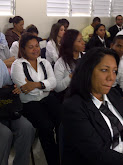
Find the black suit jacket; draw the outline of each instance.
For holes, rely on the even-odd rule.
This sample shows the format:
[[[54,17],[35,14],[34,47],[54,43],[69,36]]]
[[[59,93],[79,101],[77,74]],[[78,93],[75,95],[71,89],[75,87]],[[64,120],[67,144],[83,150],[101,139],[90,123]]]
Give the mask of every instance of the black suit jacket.
[[[64,110],[62,122],[63,123],[64,137],[64,144],[63,161],[63,165],[93,165],[91,164],[98,165],[123,165],[123,154],[117,152],[111,149],[110,148],[112,142],[110,130],[101,114],[91,99],[89,102],[84,101],[79,95],[75,95],[65,101],[64,104]],[[112,88],[109,93],[108,96],[109,100],[118,111],[121,115],[123,118],[123,100],[120,96],[116,89]]]
[[[119,31],[118,27],[115,25],[111,27],[110,27],[108,31],[109,31],[111,36],[109,38],[110,41],[113,41],[113,39]]]
[[[98,37],[99,36],[93,36],[86,45],[86,51],[87,51],[92,48],[95,47],[104,47],[104,45],[100,40]],[[109,43],[108,39],[105,38],[105,43],[106,47],[109,47]]]

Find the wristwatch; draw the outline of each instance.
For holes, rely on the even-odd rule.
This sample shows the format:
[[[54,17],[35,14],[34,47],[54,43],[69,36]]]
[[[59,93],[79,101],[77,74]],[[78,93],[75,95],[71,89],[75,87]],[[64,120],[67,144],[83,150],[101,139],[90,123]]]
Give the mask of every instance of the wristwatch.
[[[39,82],[41,83],[41,89],[45,89],[46,88],[43,82]]]

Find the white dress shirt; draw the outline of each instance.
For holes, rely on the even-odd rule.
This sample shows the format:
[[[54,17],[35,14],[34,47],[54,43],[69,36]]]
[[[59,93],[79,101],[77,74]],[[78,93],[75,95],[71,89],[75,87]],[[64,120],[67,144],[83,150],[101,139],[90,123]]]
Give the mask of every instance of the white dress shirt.
[[[71,70],[69,66],[68,65],[67,63],[67,67],[66,67],[64,62],[62,58],[60,57],[56,62],[54,66],[54,73],[56,78],[57,84],[55,90],[56,92],[60,92],[64,90],[69,86],[71,79],[69,75],[71,72]]]
[[[123,125],[123,118],[122,117],[116,109],[111,103],[108,98],[107,95],[103,95],[103,97],[104,101],[103,102],[97,99],[97,98],[93,96],[92,100],[96,107],[99,109],[102,103],[104,102],[107,101],[108,106],[111,112],[118,118],[122,125]],[[107,124],[110,130],[112,138],[113,138],[113,132],[112,127],[110,121],[107,116],[100,111],[100,112]],[[123,153],[123,141],[122,143],[121,138],[119,135],[119,143],[113,150],[117,151],[118,152]],[[112,145],[110,148],[112,149]]]
[[[55,63],[57,60],[59,56],[59,52],[57,47],[56,46],[55,42],[53,40],[49,40],[47,43],[46,48],[46,58],[52,65],[53,61]]]
[[[27,60],[23,58],[17,59],[13,62],[11,70],[11,76],[14,83],[19,87],[24,86],[22,85],[26,84],[25,78],[26,78],[24,73],[23,68],[22,62],[26,62],[27,63],[27,67],[31,78],[32,78],[34,82],[38,82],[42,81],[44,84],[46,88],[44,89],[40,89],[36,88],[28,93],[28,94],[21,93],[20,96],[20,100],[21,98],[22,103],[26,103],[30,101],[38,101],[47,96],[48,96],[49,92],[56,87],[56,80],[54,75],[53,70],[50,63],[45,59],[41,59],[41,57],[38,57],[37,60],[37,73],[35,70]],[[47,74],[48,79],[44,79],[44,73],[40,64],[41,60],[42,61],[45,67]]]
[[[14,56],[16,60],[18,57],[18,53],[19,47],[19,43],[20,42],[16,41],[14,42],[13,42],[11,47],[10,48],[10,55],[11,57]]]
[[[71,69],[68,64],[66,66],[64,61],[61,56],[56,62],[54,66],[54,73],[56,78],[57,84],[55,90],[56,92],[60,92],[64,90],[69,86],[71,79],[69,75],[74,71],[75,67],[74,63],[71,71]],[[81,58],[81,53],[79,53],[79,57],[77,58]]]

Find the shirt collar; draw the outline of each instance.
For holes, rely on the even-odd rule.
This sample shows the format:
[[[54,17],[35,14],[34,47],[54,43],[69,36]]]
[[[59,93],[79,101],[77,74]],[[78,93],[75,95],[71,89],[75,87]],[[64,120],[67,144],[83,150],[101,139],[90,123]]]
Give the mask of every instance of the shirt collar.
[[[92,100],[96,107],[99,109],[102,103],[106,104],[103,102],[107,101],[108,104],[111,104],[106,94],[104,94],[103,97],[103,101],[98,100],[95,96],[92,95]]]
[[[103,40],[99,35],[98,37],[102,43],[105,41],[103,37]]]

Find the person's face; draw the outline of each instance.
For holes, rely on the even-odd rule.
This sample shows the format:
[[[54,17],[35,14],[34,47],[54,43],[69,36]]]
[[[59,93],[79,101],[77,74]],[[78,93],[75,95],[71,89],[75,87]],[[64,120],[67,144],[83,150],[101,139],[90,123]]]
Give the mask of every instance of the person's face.
[[[116,24],[119,26],[122,26],[123,22],[123,17],[122,16],[118,16],[116,20]]]
[[[20,22],[16,24],[15,22],[14,27],[18,32],[22,32],[23,31],[24,21],[22,19]]]
[[[120,58],[123,54],[123,39],[117,39],[114,44],[111,45],[111,48],[116,51],[116,52],[119,56]]]
[[[73,46],[73,51],[78,52],[83,52],[85,49],[85,42],[83,41],[82,34],[80,32],[76,39]]]
[[[27,60],[35,60],[39,57],[40,53],[40,47],[38,41],[35,39],[31,39],[33,40],[30,40],[27,42],[24,50],[25,54]]]
[[[95,23],[95,27],[102,22],[99,21],[96,21]]]
[[[92,87],[91,91],[93,95],[94,96],[98,99],[100,100],[101,99],[103,94],[107,94],[111,88],[116,78],[117,66],[115,58],[112,56],[107,54],[102,58],[100,63],[96,65],[92,73],[91,84],[91,89]]]
[[[96,34],[102,38],[103,39],[106,33],[105,27],[104,26],[100,26],[98,30],[97,29]]]
[[[62,38],[65,32],[65,27],[62,25],[59,30],[58,35],[59,38]]]

